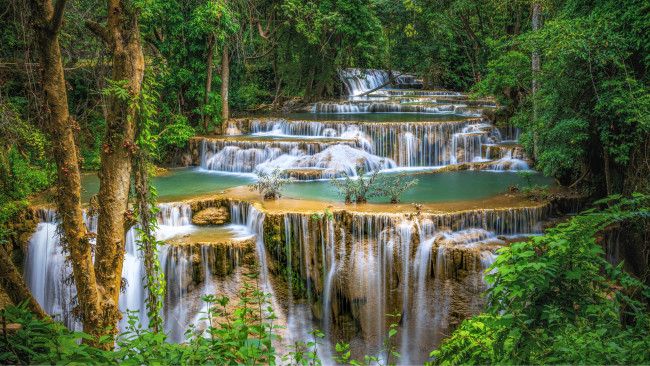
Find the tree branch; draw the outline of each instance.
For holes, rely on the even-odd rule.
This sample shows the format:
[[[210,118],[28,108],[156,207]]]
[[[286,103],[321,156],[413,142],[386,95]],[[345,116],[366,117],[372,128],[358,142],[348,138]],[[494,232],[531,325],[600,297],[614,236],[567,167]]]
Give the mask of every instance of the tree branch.
[[[66,3],[66,0],[57,0],[54,6],[53,14],[50,20],[50,28],[53,33],[58,33],[61,26],[64,11]]]
[[[363,93],[357,96],[364,96],[374,92],[388,85],[401,76],[407,74],[417,66],[423,62],[421,61],[415,65],[411,67],[405,71],[399,74],[392,76],[388,81],[381,85],[369,91]]]
[[[110,39],[110,35],[109,32],[106,27],[96,22],[87,19],[85,22],[85,26],[96,35],[104,41],[104,42],[109,43]]]

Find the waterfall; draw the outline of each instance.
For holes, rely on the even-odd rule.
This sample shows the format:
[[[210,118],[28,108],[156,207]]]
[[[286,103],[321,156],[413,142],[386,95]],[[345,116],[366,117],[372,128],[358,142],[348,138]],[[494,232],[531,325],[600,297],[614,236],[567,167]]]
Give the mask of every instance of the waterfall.
[[[390,74],[385,70],[350,68],[339,70],[339,76],[349,96],[357,96],[377,88],[390,81]],[[398,71],[393,71],[393,75],[397,75],[391,83],[398,88],[422,88],[422,81],[417,79],[414,75],[408,74]],[[395,90],[387,90],[391,85],[386,85],[381,89],[373,92],[377,94],[388,92],[392,92]],[[411,90],[406,93],[411,94]],[[439,94],[430,94],[434,96]]]
[[[288,302],[290,328],[304,335],[306,326],[296,314],[302,314],[305,306],[293,302],[295,296],[304,298],[307,304],[320,309],[313,314],[321,322],[311,327],[320,327],[329,336],[353,331],[341,320],[353,318],[364,352],[371,353],[380,349],[391,322],[400,319],[387,319],[382,314],[392,313],[396,308],[402,315],[395,340],[405,363],[419,363],[428,360],[427,353],[468,316],[478,313],[484,304],[479,296],[487,287],[483,279],[484,273],[494,261],[494,250],[506,244],[496,237],[503,235],[522,235],[541,231],[540,223],[550,215],[550,206],[468,211],[454,213],[426,214],[410,218],[400,214],[376,214],[335,212],[333,220],[321,219],[313,221],[309,214],[293,213],[271,214],[271,219],[278,215],[279,233],[283,235],[281,243],[266,260],[274,262],[274,268],[287,268],[288,277],[297,276],[304,285],[305,291],[301,293],[292,290]],[[334,346],[326,343],[325,348]]]
[[[383,70],[365,70],[348,68],[350,69],[340,70],[339,73],[340,77],[347,90],[349,95],[359,95],[376,88],[387,82],[389,79],[388,73]]]
[[[208,142],[204,142],[202,165],[206,169],[249,171],[255,166],[265,169],[272,169],[278,167],[282,169],[315,168],[330,170],[323,176],[330,177],[339,176],[333,172],[339,169],[353,169],[356,160],[362,159],[369,165],[386,157],[389,167],[429,167],[471,162],[481,158],[483,145],[497,143],[501,140],[499,130],[486,123],[484,119],[474,119],[452,122],[408,122],[404,123],[362,122],[307,121],[276,119],[251,121],[250,128],[253,135],[271,135],[305,139],[317,137],[348,139],[357,141],[356,145],[349,143],[323,144],[319,150],[306,151],[302,149],[286,150],[282,154],[268,150],[242,150],[238,142],[227,142],[231,145],[215,155],[214,148],[205,147]]]
[[[530,168],[528,164],[525,160],[513,158],[513,149],[507,149],[506,155],[497,160],[493,164],[493,169],[497,171],[512,170],[529,170]]]
[[[312,109],[312,113],[352,114],[359,113],[407,113],[430,114],[458,114],[468,116],[481,117],[480,111],[467,109],[465,105],[440,105],[436,106],[412,105],[405,105],[401,103],[371,102],[345,101],[347,102],[318,102],[313,105]]]
[[[82,330],[81,324],[72,315],[72,300],[76,295],[76,288],[72,279],[72,269],[66,261],[57,232],[59,223],[54,210],[44,210],[41,214],[42,222],[37,225],[36,231],[29,240],[25,262],[25,276],[27,285],[45,311],[64,323],[69,329]],[[142,279],[144,271],[143,264],[136,247],[134,229],[127,231],[126,237],[124,262],[122,276],[127,282],[125,293],[120,298],[118,307],[122,312],[126,309],[140,311],[139,316],[140,322],[146,327],[148,323],[144,303],[145,296]],[[84,214],[85,223],[90,231],[97,232],[97,216],[89,216]],[[128,324],[128,320],[125,316],[117,325],[123,330]]]
[[[35,298],[42,307],[44,311],[52,316],[57,320],[61,320],[68,328],[75,330],[81,330],[81,324],[72,317],[72,309],[71,302],[76,294],[75,287],[64,284],[64,280],[72,277],[72,268],[66,264],[57,232],[58,221],[56,219],[54,210],[45,210],[40,212],[41,220],[28,243],[24,270],[26,283]]]
[[[322,242],[323,246],[323,252],[327,251],[326,264],[327,272],[325,280],[323,300],[322,302],[323,310],[323,330],[326,332],[331,334],[330,327],[330,321],[332,289],[333,282],[337,267],[335,240],[335,229],[332,221],[328,220],[327,223],[327,235],[325,236],[326,240]],[[323,253],[323,257],[325,257],[325,253]]]

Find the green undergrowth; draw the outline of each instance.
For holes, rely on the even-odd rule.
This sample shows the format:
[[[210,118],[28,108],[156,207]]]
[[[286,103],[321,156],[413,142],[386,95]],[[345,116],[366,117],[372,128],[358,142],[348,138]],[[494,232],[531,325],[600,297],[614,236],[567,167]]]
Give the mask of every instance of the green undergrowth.
[[[464,321],[459,329],[441,345],[441,349],[432,353],[436,364],[647,364],[650,359],[650,316],[648,309],[650,302],[650,288],[622,269],[623,263],[614,266],[606,261],[603,249],[604,231],[623,223],[640,223],[647,228],[650,221],[650,196],[636,195],[629,200],[616,196],[595,203],[607,208],[587,210],[567,223],[547,231],[545,235],[501,249],[491,269],[499,269],[485,277],[490,287],[484,295],[488,305],[485,313]]]

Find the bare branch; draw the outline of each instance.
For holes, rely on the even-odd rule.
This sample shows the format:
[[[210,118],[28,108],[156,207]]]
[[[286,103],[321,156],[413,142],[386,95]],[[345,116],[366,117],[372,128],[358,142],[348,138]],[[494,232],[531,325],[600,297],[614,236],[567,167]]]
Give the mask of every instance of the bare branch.
[[[109,43],[110,39],[110,35],[109,32],[106,27],[96,22],[87,19],[85,22],[85,26],[106,43]]]

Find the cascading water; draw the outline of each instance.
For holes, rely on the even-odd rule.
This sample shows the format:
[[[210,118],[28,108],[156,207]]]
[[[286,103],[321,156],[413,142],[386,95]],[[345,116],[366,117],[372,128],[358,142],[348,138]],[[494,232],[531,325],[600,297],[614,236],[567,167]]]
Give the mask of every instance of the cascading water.
[[[501,141],[500,131],[481,119],[474,119],[452,122],[365,123],[353,122],[347,123],[274,119],[276,120],[251,120],[250,128],[253,135],[304,138],[308,148],[298,148],[288,142],[283,149],[269,143],[250,144],[248,149],[240,142],[209,141],[204,139],[202,143],[201,165],[204,169],[243,172],[251,172],[255,169],[269,171],[278,168],[288,171],[304,169],[322,170],[318,178],[329,178],[340,177],[343,171],[354,176],[354,166],[360,161],[364,163],[367,169],[372,169],[385,159],[382,169],[392,169],[402,167],[435,167],[487,160],[483,156],[484,147]],[[307,139],[316,137],[347,140],[341,143],[329,142],[320,145],[309,143]],[[509,171],[525,167],[523,160],[510,159],[507,164]],[[496,169],[501,169],[502,165],[495,164]]]
[[[353,347],[370,353],[380,349],[390,323],[383,315],[396,310],[402,314],[397,337],[400,353],[405,356],[405,363],[417,363],[425,361],[430,350],[464,318],[478,312],[483,304],[479,294],[486,289],[482,274],[494,261],[493,250],[505,244],[496,236],[507,235],[522,235],[541,231],[540,222],[550,215],[549,205],[531,208],[468,211],[448,214],[424,214],[410,218],[395,214],[373,214],[335,213],[332,221],[322,218],[315,221],[306,214],[283,214],[278,221],[280,240],[278,244],[265,243],[275,248],[267,260],[275,262],[274,268],[285,268],[283,276],[303,284],[291,291],[289,310],[302,307],[292,299],[300,296],[314,309],[314,315],[318,320],[312,327],[321,327],[332,340],[343,334],[358,333],[351,341]],[[333,344],[326,344],[324,348],[331,351]]]
[[[366,353],[378,351],[391,321],[380,315],[397,311],[402,314],[396,341],[406,364],[426,361],[428,352],[466,317],[479,311],[483,301],[477,296],[486,288],[482,274],[494,261],[493,251],[504,243],[496,237],[502,235],[521,235],[541,232],[541,223],[551,213],[550,206],[470,211],[410,216],[399,214],[374,214],[335,212],[333,220],[325,218],[313,220],[309,214],[291,213],[278,214],[279,243],[271,249],[265,235],[267,215],[248,202],[230,202],[231,224],[247,228],[247,232],[256,236],[254,245],[262,286],[269,293],[276,293],[277,276],[282,276],[290,283],[289,294],[272,300],[272,306],[287,329],[286,339],[305,340],[312,328],[322,329],[330,340],[335,340],[343,334],[359,334],[349,339],[356,353]],[[209,293],[237,293],[237,271],[221,279],[214,276],[219,258],[227,257],[231,268],[236,267],[243,252],[230,248],[226,255],[212,245],[179,245],[162,246],[160,256],[167,282],[167,296],[163,307],[164,328],[172,342],[182,342],[187,324],[195,324],[200,328],[207,326],[199,312],[207,310],[200,296]],[[50,285],[42,283],[44,278],[61,279],[60,275],[46,277],[44,273],[65,270],[61,254],[56,252],[55,224],[53,211],[47,211],[30,243],[26,272],[30,287],[49,312],[66,307],[73,289],[60,283]],[[192,230],[192,210],[189,204],[160,204],[158,238],[165,238]],[[143,286],[134,286],[140,279],[142,262],[133,244],[134,261],[124,266],[135,270],[119,308],[145,311]],[[328,343],[321,348],[325,355],[332,353],[333,344]],[[87,220],[90,229],[96,226],[93,217]],[[135,237],[129,237],[128,243],[135,243]],[[39,258],[38,252],[51,254]],[[312,311],[317,321],[310,321]],[[63,319],[74,327],[74,321]]]
[[[71,329],[81,330],[81,325],[72,315],[72,301],[76,295],[76,290],[72,280],[72,270],[66,261],[57,231],[59,223],[54,210],[42,210],[41,215],[41,220],[34,235],[30,238],[25,263],[25,274],[27,285],[47,313],[53,315]],[[144,272],[143,264],[136,247],[134,230],[130,229],[126,236],[125,253],[122,276],[128,283],[125,294],[121,296],[118,306],[123,312],[127,309],[139,311],[139,321],[146,327],[148,323],[144,303],[144,293],[142,280]],[[97,226],[97,220],[95,216],[84,215],[85,224],[91,232],[96,232]],[[118,325],[122,330],[126,327],[128,320],[125,316]]]

